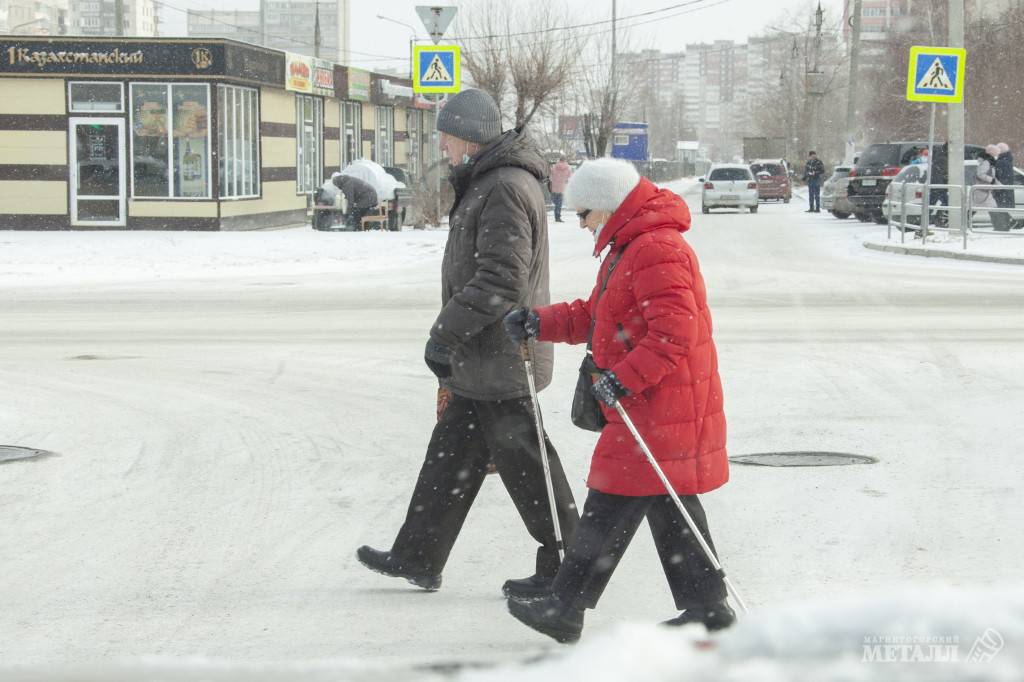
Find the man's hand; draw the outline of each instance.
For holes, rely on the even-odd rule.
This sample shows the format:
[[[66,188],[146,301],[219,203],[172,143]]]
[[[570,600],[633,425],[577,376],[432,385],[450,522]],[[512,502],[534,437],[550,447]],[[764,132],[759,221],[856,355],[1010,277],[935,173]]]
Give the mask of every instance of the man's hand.
[[[448,378],[452,375],[451,360],[451,351],[446,348],[432,339],[429,339],[426,344],[424,358],[428,367],[435,376],[440,379]]]
[[[531,338],[536,338],[539,334],[540,321],[539,316],[536,312],[531,309],[524,307],[510,311],[503,319],[503,325],[508,336],[516,343],[522,343]]]
[[[594,383],[591,389],[592,394],[605,405],[611,408],[621,398],[628,395],[628,391],[624,388],[617,377],[612,371],[608,370],[603,373],[598,381]]]

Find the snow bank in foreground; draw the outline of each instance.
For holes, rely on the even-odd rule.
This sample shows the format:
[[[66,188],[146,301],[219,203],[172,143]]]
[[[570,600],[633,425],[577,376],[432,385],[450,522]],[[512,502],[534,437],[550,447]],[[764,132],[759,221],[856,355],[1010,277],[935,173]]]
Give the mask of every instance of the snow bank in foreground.
[[[434,682],[441,679],[462,682],[699,682],[945,682],[1018,682],[1024,669],[1024,585],[1013,589],[967,590],[943,587],[905,589],[882,595],[846,597],[757,610],[707,646],[702,628],[669,629],[648,625],[621,625],[586,635],[577,646],[561,647],[538,635],[538,642],[548,652],[519,663],[481,666],[471,650],[462,662],[358,661],[343,659],[275,664],[224,662],[204,658],[174,659],[151,657],[108,665],[60,669],[0,667],[0,680],[61,680],[76,682],[132,680],[231,682],[246,681]]]
[[[1019,681],[1024,670],[1024,586],[1010,590],[961,590],[945,587],[910,589],[874,597],[854,596],[755,611],[731,630],[720,634],[711,648],[700,646],[701,629],[693,626],[680,631],[652,626],[624,625],[587,639],[558,657],[538,663],[463,675],[459,682],[512,682],[569,680],[651,682],[699,681],[820,682],[828,680],[906,682],[950,680]]]
[[[290,229],[249,232],[159,232],[155,231],[29,232],[0,232],[0,285],[53,285],[116,281],[141,281],[174,278],[204,278],[284,275],[310,273],[358,273],[385,268],[395,268],[429,259],[441,261],[447,231],[360,232],[356,233],[316,232],[306,225]]]
[[[1006,233],[997,233],[990,231],[978,231],[969,233],[966,253],[995,257],[1024,258],[1024,232],[1017,230]],[[956,253],[964,253],[962,234],[936,232],[929,236],[924,246],[927,250]],[[901,244],[900,233],[893,228],[891,238],[887,238],[887,230],[884,226],[865,241],[881,245],[900,245],[922,247],[921,240],[908,233]]]

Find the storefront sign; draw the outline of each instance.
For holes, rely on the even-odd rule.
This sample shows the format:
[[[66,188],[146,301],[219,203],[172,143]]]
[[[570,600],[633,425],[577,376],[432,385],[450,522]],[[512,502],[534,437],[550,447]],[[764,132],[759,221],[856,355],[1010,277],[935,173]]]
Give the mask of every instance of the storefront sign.
[[[328,97],[334,97],[335,93],[334,70],[334,64],[325,60],[313,58],[311,61],[312,65],[312,93],[315,94]]]
[[[285,64],[285,54],[278,52],[229,42],[226,47],[226,67],[224,75],[233,79],[277,86],[284,82]]]
[[[224,70],[224,45],[216,43],[186,42],[174,43],[127,39],[107,40],[92,40],[17,38],[0,37],[0,74],[8,73],[48,75],[86,75],[104,77],[150,75],[160,76],[222,74]]]
[[[348,68],[348,88],[347,99],[362,101],[370,101],[371,87],[371,76],[370,72],[358,69]]]
[[[312,62],[311,58],[298,54],[286,52],[285,85],[286,90],[303,93],[313,93],[312,67]]]
[[[378,80],[381,96],[387,99],[400,99],[411,100],[414,94],[411,87],[396,84],[387,79]]]

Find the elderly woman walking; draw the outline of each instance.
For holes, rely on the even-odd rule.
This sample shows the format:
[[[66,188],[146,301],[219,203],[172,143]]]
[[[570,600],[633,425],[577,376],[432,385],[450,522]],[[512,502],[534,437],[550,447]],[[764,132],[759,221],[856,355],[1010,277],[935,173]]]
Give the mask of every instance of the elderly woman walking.
[[[1001,152],[995,144],[986,146],[985,151],[978,155],[978,164],[976,172],[976,181],[972,193],[971,199],[974,209],[993,208],[998,208],[996,193],[991,188],[999,185],[996,175],[997,158]],[[1007,213],[999,212],[988,212],[995,231],[1007,231],[1009,227],[1009,217]]]
[[[597,428],[601,430],[587,481],[589,492],[580,522],[548,596],[530,601],[509,598],[509,611],[523,623],[562,642],[578,640],[583,627],[584,609],[595,606],[640,523],[646,516],[676,605],[683,613],[664,624],[702,623],[709,631],[729,627],[736,617],[726,602],[726,587],[613,405],[620,400],[709,546],[713,548],[704,511],[697,496],[722,486],[729,479],[723,397],[704,284],[695,253],[681,235],[690,227],[690,213],[682,198],[641,178],[631,164],[611,158],[585,162],[569,181],[565,202],[577,210],[581,226],[593,232],[595,258],[608,248],[589,299],[513,311],[504,318],[507,332],[516,342],[528,339],[589,345],[597,379],[589,388],[602,406]]]

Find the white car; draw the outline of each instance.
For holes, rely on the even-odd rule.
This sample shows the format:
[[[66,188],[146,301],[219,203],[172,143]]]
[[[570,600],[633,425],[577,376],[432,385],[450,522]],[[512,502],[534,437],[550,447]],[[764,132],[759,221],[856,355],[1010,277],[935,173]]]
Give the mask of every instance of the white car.
[[[748,208],[751,213],[756,213],[758,206],[758,185],[749,166],[742,164],[716,164],[711,167],[707,177],[699,180],[703,183],[702,196],[702,212],[706,214],[713,208]]]
[[[906,213],[908,224],[919,225],[922,213],[924,186],[924,175],[928,165],[914,164],[905,167],[895,176],[887,188],[882,207],[883,214],[888,218],[899,221],[902,215],[902,183],[906,183],[907,200]],[[1024,171],[1014,167],[1015,187],[1014,192],[1015,206],[1024,207]],[[976,183],[977,160],[964,161],[964,175],[966,184],[972,186]],[[975,210],[976,222],[982,223],[991,221],[988,212],[983,209]],[[942,200],[941,190],[932,190],[931,204],[946,203]],[[1024,210],[1011,212],[1010,215],[1015,224],[1024,218]],[[931,223],[935,225],[935,220],[944,218],[946,212],[933,210]],[[954,205],[959,203],[954,194]],[[938,200],[935,196],[936,192],[940,192]]]

